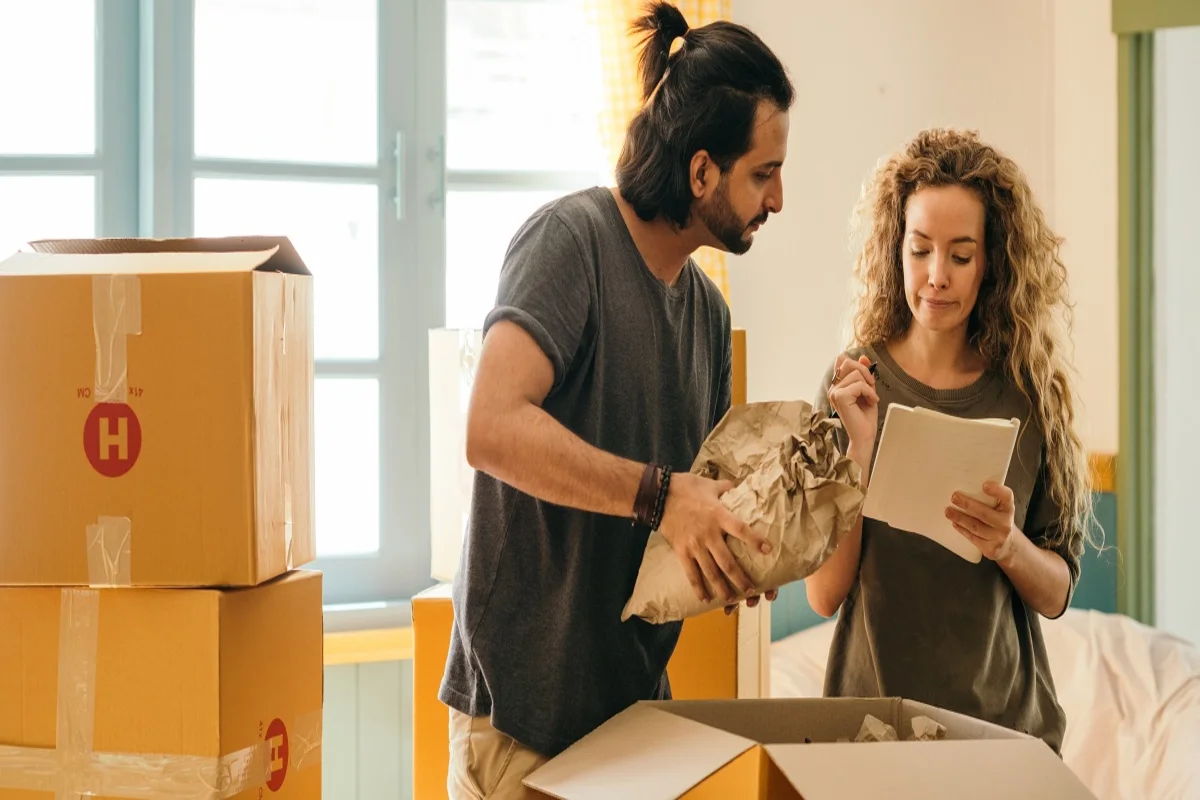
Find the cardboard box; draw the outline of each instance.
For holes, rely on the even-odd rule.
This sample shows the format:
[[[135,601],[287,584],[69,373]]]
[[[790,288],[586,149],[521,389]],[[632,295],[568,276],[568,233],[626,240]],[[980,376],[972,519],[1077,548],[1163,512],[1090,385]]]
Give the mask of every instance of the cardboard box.
[[[677,798],[743,798],[825,800],[832,798],[894,798],[919,800],[1006,798],[1070,800],[1094,797],[1043,741],[971,718],[902,699],[773,699],[757,700],[640,703],[618,715],[526,778],[526,785],[561,800],[619,797],[625,800],[673,800]],[[947,727],[944,741],[853,742],[868,713],[893,726],[902,739],[910,735],[913,716],[927,716]]]
[[[675,699],[757,698],[769,696],[770,603],[760,602],[753,610],[740,605],[736,613],[727,616],[720,610],[685,620],[678,645],[667,667]],[[450,585],[440,584],[412,598],[414,637],[414,798],[445,798],[447,794],[449,711],[437,697],[444,673],[453,622]]]
[[[254,799],[269,795],[280,800],[321,797],[321,716],[323,687],[321,574],[299,570],[256,588],[221,590],[20,587],[0,589],[0,736],[0,797],[4,800],[52,800],[56,797],[96,796],[105,800],[172,797]]]
[[[273,578],[314,559],[312,438],[314,385],[311,276],[286,238],[174,240],[84,240],[33,243],[40,252],[19,253],[0,265],[0,520],[0,585],[248,586]]]

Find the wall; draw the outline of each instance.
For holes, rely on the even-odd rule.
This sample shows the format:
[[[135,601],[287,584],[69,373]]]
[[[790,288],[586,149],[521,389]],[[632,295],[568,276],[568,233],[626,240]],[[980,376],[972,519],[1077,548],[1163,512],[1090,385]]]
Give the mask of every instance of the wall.
[[[412,660],[326,666],[322,754],[322,796],[338,800],[411,800],[413,792]]]
[[[1069,240],[1065,251],[1077,305],[1075,360],[1084,401],[1082,431],[1091,450],[1115,453],[1117,438],[1115,40],[1109,32],[1109,0],[1010,0],[1000,3],[929,0],[823,3],[812,0],[738,0],[733,17],[757,31],[786,63],[798,90],[798,102],[791,119],[784,212],[765,225],[750,253],[729,263],[734,323],[747,329],[750,400],[813,396],[822,373],[843,346],[851,260],[847,235],[849,215],[862,183],[880,158],[926,127],[946,125],[974,128],[1022,165],[1052,224]]]
[[[1053,225],[1066,240],[1062,253],[1071,275],[1071,290],[1076,303],[1074,344],[1080,392],[1084,405],[1081,422],[1086,443],[1094,452],[1115,453],[1118,447],[1119,389],[1117,278],[1117,86],[1116,40],[1111,31],[1111,0],[1050,0],[1053,11],[1053,178]],[[1109,541],[1115,545],[1115,530]]]
[[[1196,299],[1200,294],[1200,276],[1196,255],[1200,250],[1200,191],[1200,27],[1164,30],[1155,34],[1155,167],[1154,228],[1156,384],[1156,612],[1158,626],[1200,644],[1200,582],[1195,581],[1195,568],[1200,562],[1200,539],[1194,533],[1192,494],[1195,490],[1196,454],[1200,449],[1200,422],[1195,413],[1195,399],[1200,393],[1200,378],[1193,364],[1200,347],[1200,324],[1196,312]]]

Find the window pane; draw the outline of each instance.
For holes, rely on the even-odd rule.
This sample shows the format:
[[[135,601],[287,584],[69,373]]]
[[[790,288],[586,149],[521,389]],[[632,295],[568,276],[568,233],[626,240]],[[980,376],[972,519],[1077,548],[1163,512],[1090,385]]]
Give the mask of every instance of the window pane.
[[[450,191],[447,196],[446,217],[446,326],[452,328],[472,328],[481,326],[486,315],[494,306],[500,269],[509,245],[519,228],[534,211],[562,194],[558,192],[516,191],[485,192],[481,191]]]
[[[597,113],[601,106],[601,62],[598,30],[588,23],[582,0],[447,0],[447,82],[447,168],[454,170],[500,170],[545,169],[601,171],[603,162]]]
[[[0,259],[6,258],[30,241],[45,238],[92,238],[95,234],[95,201],[94,178],[90,176],[0,176]]]
[[[315,330],[315,355],[318,360],[343,359],[373,359],[378,357],[378,225],[379,203],[377,186],[366,184],[343,184],[287,180],[197,179],[195,183],[195,231],[197,236],[252,235],[288,235],[314,276]]]
[[[95,0],[10,0],[0,3],[0,30],[3,34],[0,56],[0,108],[4,110],[4,120],[0,127],[0,154],[86,154],[95,152],[95,65],[96,57]]]
[[[195,148],[197,156],[260,160],[375,164],[377,159],[377,0],[195,0]]]
[[[373,553],[379,550],[380,516],[379,400],[378,381],[373,379],[318,378],[315,382],[315,483],[317,551],[319,557]]]

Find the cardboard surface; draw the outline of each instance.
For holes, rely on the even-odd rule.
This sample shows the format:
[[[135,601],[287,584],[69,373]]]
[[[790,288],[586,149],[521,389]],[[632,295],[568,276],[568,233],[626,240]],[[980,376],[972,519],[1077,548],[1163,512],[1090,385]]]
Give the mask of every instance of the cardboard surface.
[[[605,800],[616,797],[677,798],[699,784],[711,774],[755,745],[752,740],[693,721],[652,704],[637,704],[608,722],[535,772],[530,781],[540,790],[565,800]],[[595,780],[594,767],[603,764],[603,781]]]
[[[0,497],[21,499],[0,504],[0,585],[250,586],[310,562],[316,556],[313,523],[313,389],[312,280],[287,239],[243,238],[230,239],[144,240],[90,240],[36,243],[47,252],[24,253],[0,264],[0,481]]]
[[[241,800],[260,798],[260,790],[278,799],[320,797],[320,743],[323,684],[321,574],[298,571],[255,588],[226,590],[106,589],[0,587],[0,638],[6,650],[0,664],[0,768],[0,797],[4,800],[51,800],[55,792],[38,789],[33,771],[12,768],[14,764],[44,763],[61,775],[63,766],[54,760],[70,750],[67,738],[92,756],[77,761],[92,770],[76,778],[75,791],[93,790],[101,800],[151,796],[207,796],[195,786],[216,785],[242,772],[263,777],[232,796]],[[156,782],[173,772],[172,793]],[[65,713],[70,736],[60,735]]]
[[[822,799],[837,797],[890,798],[1012,797],[1072,800],[1094,797],[1042,741],[964,716],[896,698],[872,699],[804,699],[642,702],[610,720],[526,778],[527,786],[562,800],[618,796],[626,800],[673,800],[680,797],[718,797],[717,787],[731,787],[736,776],[742,797]],[[853,742],[867,713],[895,727],[903,739],[911,735],[911,719],[929,715],[947,727],[945,741],[861,743]],[[635,766],[646,768],[645,780],[630,782],[626,775]],[[662,714],[676,718],[673,724],[661,720]]]
[[[768,745],[765,749],[774,764],[805,800],[839,800],[846,797],[879,798],[922,798],[926,800],[958,800],[966,796],[976,800],[1007,800],[1011,798],[1057,800],[1094,797],[1045,744],[1033,738],[985,741],[898,742],[850,745],[828,744],[800,744]]]

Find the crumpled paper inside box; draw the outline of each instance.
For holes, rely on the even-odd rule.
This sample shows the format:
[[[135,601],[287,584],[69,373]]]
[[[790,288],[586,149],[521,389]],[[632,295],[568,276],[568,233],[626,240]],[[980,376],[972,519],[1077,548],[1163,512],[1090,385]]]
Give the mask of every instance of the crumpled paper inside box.
[[[922,716],[917,716],[912,719],[911,723],[913,731],[913,740],[920,741],[934,741],[943,739],[947,730],[943,725],[932,719]]]
[[[706,440],[690,472],[735,483],[720,501],[773,546],[767,555],[726,534],[726,543],[737,561],[761,592],[805,578],[822,566],[856,522],[865,497],[860,468],[840,450],[836,440],[842,424],[800,400],[734,405]],[[719,595],[706,604],[697,598],[674,551],[659,531],[650,535],[632,594],[622,612],[623,621],[635,615],[654,624],[685,619],[726,605]]]
[[[867,742],[894,742],[899,740],[896,729],[872,715],[867,715],[854,741],[858,743]]]

